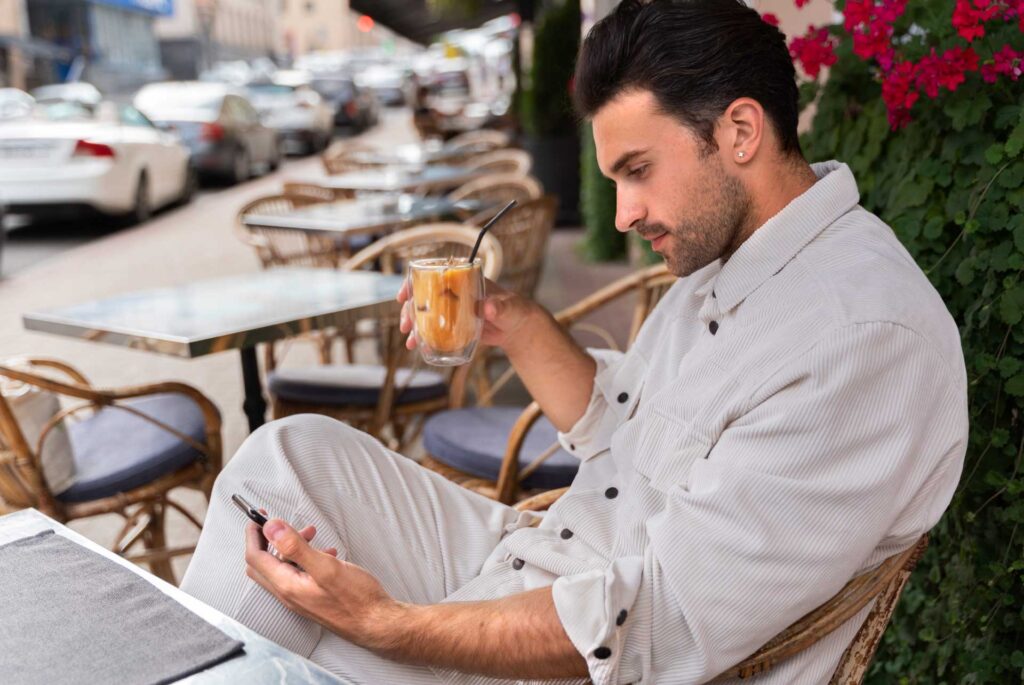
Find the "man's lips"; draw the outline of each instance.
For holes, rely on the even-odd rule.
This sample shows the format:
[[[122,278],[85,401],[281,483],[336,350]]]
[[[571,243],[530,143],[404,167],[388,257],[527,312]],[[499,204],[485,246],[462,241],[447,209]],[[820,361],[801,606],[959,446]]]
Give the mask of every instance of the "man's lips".
[[[651,246],[653,250],[658,251],[663,244],[669,233],[662,233],[650,239]]]

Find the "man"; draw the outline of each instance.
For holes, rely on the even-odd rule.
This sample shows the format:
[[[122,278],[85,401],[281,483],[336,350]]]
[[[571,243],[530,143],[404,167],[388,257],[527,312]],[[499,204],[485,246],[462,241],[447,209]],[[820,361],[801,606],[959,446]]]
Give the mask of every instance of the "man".
[[[247,440],[219,479],[206,526],[184,588],[270,637],[358,683],[478,683],[504,679],[589,678],[596,683],[693,683],[709,681],[838,591],[849,579],[911,545],[940,518],[959,479],[967,436],[966,377],[957,328],[933,288],[886,225],[858,206],[856,183],[847,167],[834,161],[809,167],[799,151],[795,78],[782,35],[736,0],[625,2],[592,30],[581,50],[575,78],[577,107],[592,120],[600,167],[617,185],[617,228],[647,238],[680,279],[654,311],[628,354],[580,350],[541,307],[495,288],[484,303],[485,342],[500,346],[581,465],[572,487],[534,528],[533,518],[466,492],[337,422],[297,416],[265,427]],[[867,611],[776,668],[761,683],[825,683]],[[262,531],[301,571],[263,552],[257,527],[248,527],[243,561],[241,525],[226,499],[236,490],[288,521],[317,524],[299,532],[275,518]]]

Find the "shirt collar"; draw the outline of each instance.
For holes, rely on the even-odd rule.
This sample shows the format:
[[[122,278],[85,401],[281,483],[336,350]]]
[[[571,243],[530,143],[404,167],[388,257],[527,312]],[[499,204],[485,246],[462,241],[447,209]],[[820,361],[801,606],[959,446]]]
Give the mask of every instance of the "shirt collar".
[[[818,180],[813,186],[793,200],[752,234],[722,267],[714,283],[715,307],[721,314],[730,311],[773,275],[778,272],[824,229],[859,203],[859,193],[854,176],[847,165],[836,161],[830,161],[810,165]]]

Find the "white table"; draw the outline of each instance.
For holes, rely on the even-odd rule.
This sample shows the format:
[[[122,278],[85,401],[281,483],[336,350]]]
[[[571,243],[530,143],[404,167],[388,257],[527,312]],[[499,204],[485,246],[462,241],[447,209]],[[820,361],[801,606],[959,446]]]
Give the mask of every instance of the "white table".
[[[235,685],[243,682],[249,685],[291,684],[344,685],[348,683],[304,658],[261,636],[240,623],[108,550],[34,509],[27,509],[0,517],[0,545],[50,530],[120,565],[143,578],[172,599],[233,638],[244,642],[244,654],[176,682],[191,685]]]

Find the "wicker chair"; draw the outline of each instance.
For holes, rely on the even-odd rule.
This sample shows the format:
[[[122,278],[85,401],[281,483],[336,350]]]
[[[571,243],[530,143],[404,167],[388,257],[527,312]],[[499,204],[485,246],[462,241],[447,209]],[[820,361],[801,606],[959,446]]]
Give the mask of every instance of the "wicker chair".
[[[369,152],[375,149],[371,146],[364,144],[345,141],[338,141],[327,148],[321,155],[321,164],[328,175],[335,175],[364,168],[368,165],[359,162],[352,157],[353,152]]]
[[[501,174],[513,174],[523,176],[529,175],[532,165],[532,158],[525,150],[508,148],[496,150],[478,155],[466,160],[462,165],[475,170]]]
[[[511,137],[506,133],[489,129],[479,129],[481,130],[470,131],[460,134],[450,139],[447,144],[449,148],[457,150],[464,149],[479,152],[485,150],[494,150],[507,147],[511,144]]]
[[[343,193],[341,198],[335,190],[314,184],[297,182],[285,182],[283,185],[283,195],[302,201],[319,202],[329,202],[340,199],[348,199],[350,193]]]
[[[312,235],[303,231],[268,227],[249,226],[242,221],[248,214],[282,214],[323,201],[304,195],[285,194],[261,197],[248,203],[239,210],[236,223],[236,231],[242,241],[254,249],[263,269],[278,266],[309,266],[334,268],[349,255],[347,243],[335,241],[328,237]]]
[[[112,549],[132,561],[148,563],[153,573],[174,583],[170,558],[193,552],[195,547],[169,548],[165,537],[165,516],[168,509],[175,509],[200,530],[202,522],[169,497],[170,490],[181,486],[201,491],[207,500],[222,464],[221,421],[217,408],[198,390],[182,383],[170,382],[117,389],[95,389],[79,371],[54,359],[28,358],[9,361],[0,366],[0,376],[28,387],[44,390],[75,402],[53,416],[30,445],[16,417],[15,407],[0,395],[0,510],[33,507],[62,522],[115,512],[126,520]],[[60,423],[66,428],[79,477],[69,489],[55,495],[44,480],[40,455],[46,441]],[[129,551],[140,540],[145,548],[141,553]]]
[[[514,370],[510,369],[483,393],[478,389],[477,407],[440,412],[429,419],[424,428],[424,446],[427,453],[422,462],[424,466],[467,488],[508,504],[538,491],[567,486],[575,476],[579,460],[559,448],[554,427],[542,414],[539,404],[533,402],[527,408],[488,406],[495,393],[514,376]],[[599,310],[620,303],[630,295],[636,297],[626,342],[631,345],[647,316],[676,279],[663,264],[637,272],[608,285],[558,314],[557,320],[577,333],[596,336],[609,348],[618,348],[616,341],[609,332],[583,319]],[[475,435],[471,441],[465,437],[469,432]]]
[[[401,450],[418,435],[424,416],[434,412],[462,404],[465,385],[472,363],[442,373],[421,369],[419,352],[405,350],[405,336],[399,330],[399,319],[397,315],[377,323],[381,365],[323,365],[314,367],[277,369],[269,363],[268,381],[274,418],[303,413],[319,413],[344,421],[385,441],[394,449]],[[438,223],[406,230],[381,239],[352,257],[341,268],[351,270],[378,268],[385,273],[400,273],[409,260],[437,256],[467,256],[477,238],[477,229],[454,223]],[[494,279],[500,275],[502,259],[500,243],[490,235],[485,235],[479,253],[486,277]]]
[[[904,587],[928,545],[928,535],[925,534],[906,550],[890,557],[874,569],[854,578],[828,601],[796,621],[747,658],[718,675],[713,682],[749,677],[768,672],[781,662],[818,642],[873,602],[873,606],[852,641],[843,654],[830,680],[830,685],[858,685],[862,683]],[[547,511],[569,488],[564,487],[537,494],[514,505],[518,511]]]
[[[479,211],[456,210],[459,218],[466,222],[481,225],[493,216],[498,205],[503,205],[514,199],[520,203],[541,198],[543,194],[543,187],[534,177],[515,174],[489,174],[470,181],[450,192],[447,197],[452,202],[474,200],[493,205]]]

